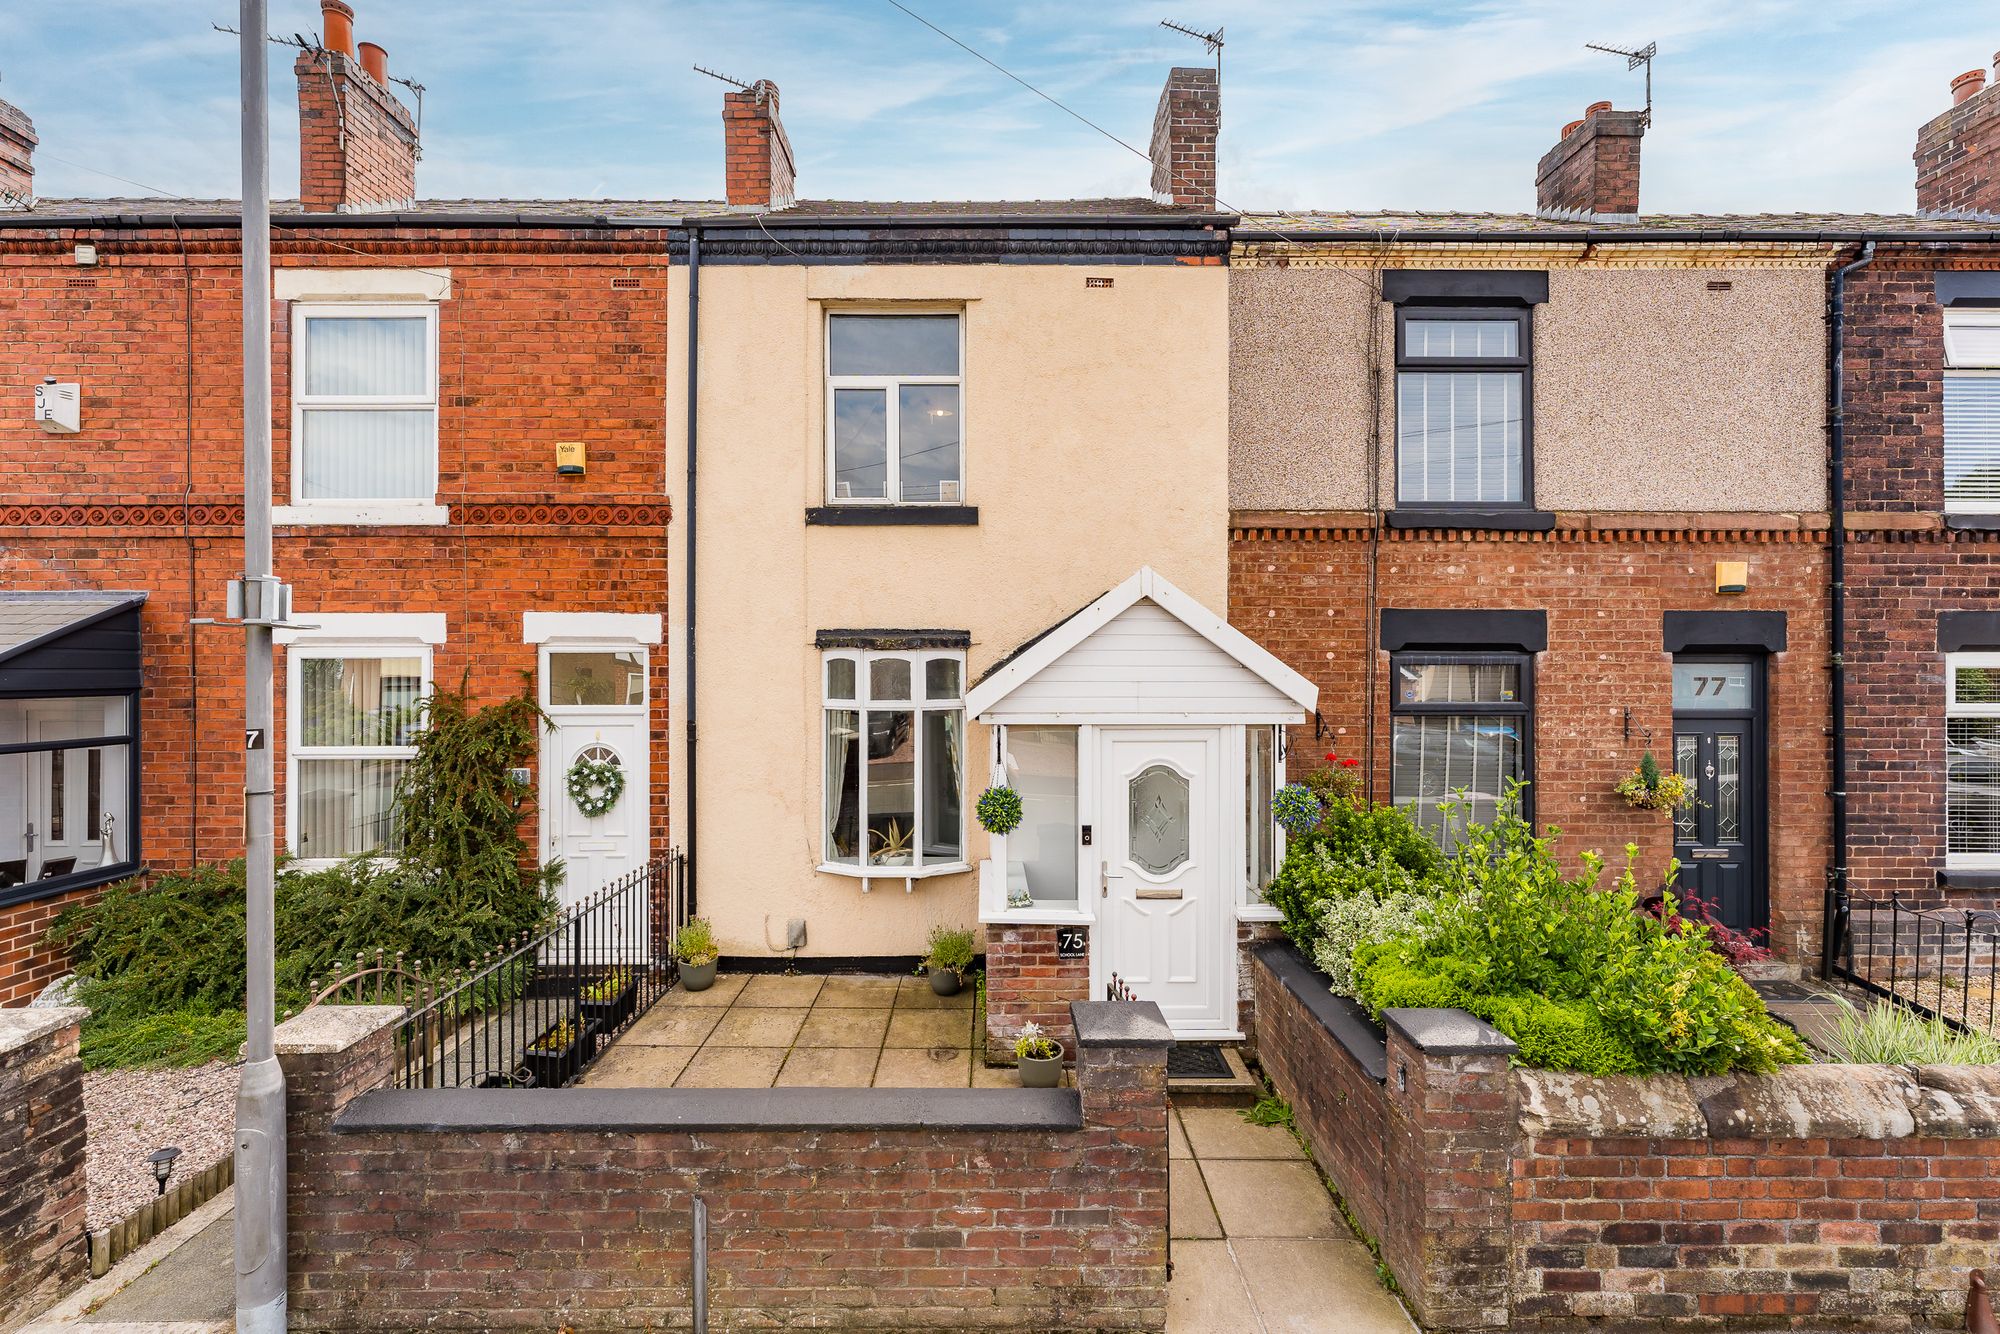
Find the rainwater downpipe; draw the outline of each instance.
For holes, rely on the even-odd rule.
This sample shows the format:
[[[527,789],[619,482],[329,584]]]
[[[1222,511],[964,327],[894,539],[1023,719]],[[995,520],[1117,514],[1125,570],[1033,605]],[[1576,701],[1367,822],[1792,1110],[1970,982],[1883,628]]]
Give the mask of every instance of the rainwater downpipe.
[[[697,472],[698,456],[700,227],[688,226],[688,251],[686,468],[683,512],[672,517],[682,524],[685,536],[684,587],[684,749],[687,756],[682,778],[686,788],[685,820],[682,843],[686,858],[685,903],[688,916],[696,914],[698,817],[697,746],[697,661],[696,638],[697,610]]]
[[[1831,298],[1831,343],[1832,408],[1829,437],[1829,459],[1832,512],[1829,526],[1831,758],[1832,775],[1831,802],[1833,862],[1829,875],[1829,905],[1823,922],[1822,975],[1831,977],[1849,910],[1849,869],[1847,707],[1844,654],[1846,623],[1845,574],[1845,388],[1844,373],[1846,280],[1850,274],[1873,262],[1876,242],[1867,240],[1858,259],[1834,271]]]

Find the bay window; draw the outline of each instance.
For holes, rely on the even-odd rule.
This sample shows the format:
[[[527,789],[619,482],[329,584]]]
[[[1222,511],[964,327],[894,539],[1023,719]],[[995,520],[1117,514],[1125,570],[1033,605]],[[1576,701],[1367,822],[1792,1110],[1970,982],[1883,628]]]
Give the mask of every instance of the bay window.
[[[850,650],[828,653],[823,660],[823,862],[827,869],[897,876],[964,867],[964,767],[963,654]]]

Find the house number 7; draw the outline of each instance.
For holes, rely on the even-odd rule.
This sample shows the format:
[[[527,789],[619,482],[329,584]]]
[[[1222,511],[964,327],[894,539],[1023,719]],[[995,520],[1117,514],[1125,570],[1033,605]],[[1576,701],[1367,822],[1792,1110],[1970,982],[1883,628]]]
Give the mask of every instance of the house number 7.
[[[246,750],[256,750],[264,748],[265,740],[265,734],[264,729],[254,729],[246,729]]]

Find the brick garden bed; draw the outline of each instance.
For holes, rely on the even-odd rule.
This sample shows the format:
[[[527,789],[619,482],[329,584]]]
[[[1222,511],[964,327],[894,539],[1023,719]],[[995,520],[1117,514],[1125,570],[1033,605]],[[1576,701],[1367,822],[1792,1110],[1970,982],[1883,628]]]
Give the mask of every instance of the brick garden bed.
[[[1252,954],[1259,1056],[1314,1150],[1428,1329],[1617,1329],[1621,1331],[1795,1327],[1896,1330],[1962,1323],[1969,1271],[2000,1266],[2000,1067],[1793,1066],[1771,1076],[1604,1078],[1510,1069],[1511,1041],[1462,1011],[1392,1010],[1383,1034],[1287,944],[1267,944]]]

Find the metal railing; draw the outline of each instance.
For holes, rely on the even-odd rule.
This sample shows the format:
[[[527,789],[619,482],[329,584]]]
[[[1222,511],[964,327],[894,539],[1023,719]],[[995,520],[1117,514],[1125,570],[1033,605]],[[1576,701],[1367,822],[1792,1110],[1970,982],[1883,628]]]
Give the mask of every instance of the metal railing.
[[[1916,1013],[1962,1031],[1980,1030],[2000,1036],[2000,911],[1916,906],[1894,893],[1884,901],[1856,896],[1835,900],[1828,914],[1826,955],[1831,975],[1868,993],[1900,1004]]]
[[[1105,1000],[1109,1002],[1135,1002],[1139,998],[1130,985],[1114,971],[1107,980]]]
[[[411,1013],[399,1029],[402,1058],[396,1083],[403,1088],[561,1087],[582,1074],[605,1044],[642,1016],[679,977],[671,947],[674,933],[686,920],[686,858],[677,851],[635,870],[561,913],[545,931],[522,941]]]

